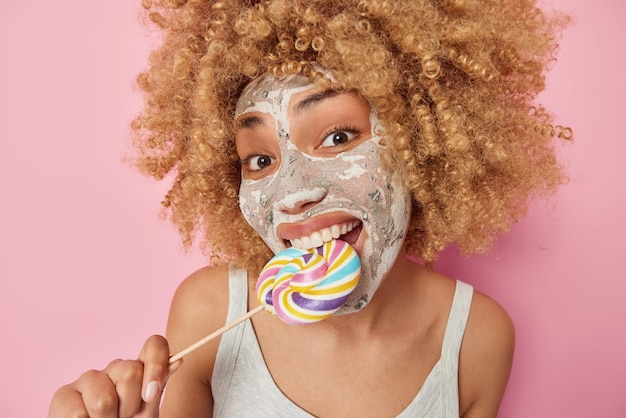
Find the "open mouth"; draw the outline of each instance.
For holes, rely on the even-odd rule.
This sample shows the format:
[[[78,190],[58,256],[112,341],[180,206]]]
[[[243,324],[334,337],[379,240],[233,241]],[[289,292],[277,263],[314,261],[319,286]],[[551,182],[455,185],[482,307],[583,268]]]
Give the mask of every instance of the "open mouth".
[[[306,250],[322,246],[326,242],[330,241],[333,239],[339,239],[348,243],[349,244],[354,244],[360,235],[362,228],[362,223],[358,220],[354,220],[352,221],[335,224],[312,233],[312,234],[295,239],[289,240],[285,240],[286,247],[294,247]]]

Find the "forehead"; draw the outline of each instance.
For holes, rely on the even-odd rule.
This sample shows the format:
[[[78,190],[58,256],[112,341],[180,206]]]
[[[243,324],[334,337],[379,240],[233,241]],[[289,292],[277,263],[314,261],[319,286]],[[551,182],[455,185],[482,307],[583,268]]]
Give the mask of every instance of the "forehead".
[[[306,77],[302,75],[290,75],[281,79],[276,78],[270,74],[264,74],[264,75],[252,81],[244,90],[238,100],[235,115],[235,119],[246,112],[255,111],[269,113],[278,109],[286,111],[292,95],[298,93],[314,88],[314,84]]]

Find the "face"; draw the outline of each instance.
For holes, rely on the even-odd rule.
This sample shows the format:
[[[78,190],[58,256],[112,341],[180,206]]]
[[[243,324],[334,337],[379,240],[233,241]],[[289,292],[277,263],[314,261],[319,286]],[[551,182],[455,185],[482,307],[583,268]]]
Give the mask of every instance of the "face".
[[[410,199],[398,173],[390,172],[381,162],[379,136],[374,134],[374,128],[379,128],[375,110],[355,92],[336,90],[319,90],[305,76],[293,75],[280,80],[266,74],[252,82],[244,91],[238,101],[236,112],[236,148],[242,163],[242,182],[240,190],[240,207],[246,219],[275,253],[291,246],[307,249],[320,246],[331,239],[342,239],[353,246],[361,258],[362,267],[359,285],[338,314],[354,312],[366,306],[394,262],[403,244],[410,214]]]

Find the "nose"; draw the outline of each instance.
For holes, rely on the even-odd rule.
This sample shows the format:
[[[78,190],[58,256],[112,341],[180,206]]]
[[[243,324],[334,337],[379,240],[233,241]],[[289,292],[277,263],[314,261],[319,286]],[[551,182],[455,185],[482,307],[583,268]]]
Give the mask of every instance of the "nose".
[[[282,199],[278,203],[279,210],[284,213],[290,215],[296,215],[305,212],[318,204],[326,197],[327,193],[326,188],[318,187],[312,187],[314,188],[303,189],[284,195]]]
[[[329,184],[320,165],[320,161],[307,156],[299,150],[285,146],[281,150],[283,157],[277,180],[273,186],[274,209],[286,215],[297,215],[310,210],[325,199],[329,190]]]

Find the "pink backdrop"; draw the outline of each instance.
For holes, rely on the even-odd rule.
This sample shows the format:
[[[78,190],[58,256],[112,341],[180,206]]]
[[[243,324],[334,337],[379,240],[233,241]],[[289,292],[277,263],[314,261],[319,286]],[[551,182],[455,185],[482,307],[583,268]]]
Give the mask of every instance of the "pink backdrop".
[[[134,357],[147,335],[163,332],[170,298],[179,281],[204,263],[199,253],[183,254],[175,230],[159,217],[159,202],[165,187],[143,177],[121,161],[128,148],[128,123],[140,105],[133,77],[144,65],[150,33],[138,23],[139,1],[88,2],[73,0],[23,2],[16,0],[3,0],[0,6],[0,123],[3,133],[0,143],[0,368],[0,415],[4,417],[44,417],[54,388],[74,379],[85,369],[103,367],[113,357]],[[438,268],[497,298],[507,309],[516,323],[518,342],[512,377],[502,408],[502,417],[614,417],[626,414],[625,385],[626,365],[625,274],[621,265],[626,207],[626,138],[623,127],[626,116],[626,79],[623,75],[626,7],[622,0],[552,0],[550,4],[570,12],[576,20],[566,33],[544,99],[562,121],[575,128],[576,142],[559,147],[572,179],[553,199],[535,204],[527,217],[500,241],[496,255],[463,259],[450,249],[443,256]]]

